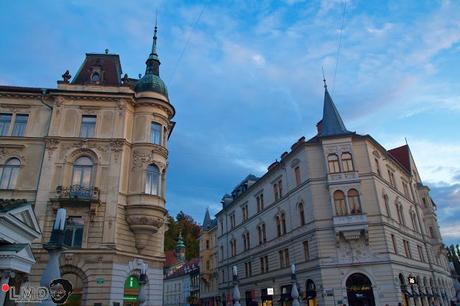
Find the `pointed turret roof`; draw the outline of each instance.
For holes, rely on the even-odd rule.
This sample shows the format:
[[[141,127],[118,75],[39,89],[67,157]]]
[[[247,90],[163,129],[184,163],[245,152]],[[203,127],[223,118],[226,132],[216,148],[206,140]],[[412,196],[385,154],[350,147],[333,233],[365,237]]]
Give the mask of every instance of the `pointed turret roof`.
[[[211,224],[211,220],[209,212],[209,210],[207,207],[204,219],[202,226],[204,228],[208,228]]]
[[[325,90],[323,112],[323,117],[321,123],[321,130],[318,136],[330,136],[348,134],[353,132],[348,131],[345,126],[339,113],[328,91],[326,82],[324,79],[324,86]]]
[[[166,86],[162,80],[159,75],[159,71],[160,61],[157,52],[157,23],[155,22],[154,34],[151,52],[146,62],[146,71],[144,76],[138,82],[135,87],[135,92],[142,92],[149,91],[156,92],[168,97],[168,92]]]

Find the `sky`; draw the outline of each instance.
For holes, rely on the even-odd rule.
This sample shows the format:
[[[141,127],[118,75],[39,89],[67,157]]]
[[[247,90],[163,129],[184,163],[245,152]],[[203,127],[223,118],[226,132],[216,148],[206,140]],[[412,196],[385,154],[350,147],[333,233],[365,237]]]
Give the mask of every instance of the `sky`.
[[[174,119],[177,123],[170,140],[167,201],[168,210],[174,215],[181,210],[202,222],[207,207],[214,214],[221,208],[220,199],[229,192],[248,174],[262,175],[268,166],[302,136],[311,137],[315,134],[315,124],[321,118],[323,97],[322,67],[332,96],[348,129],[361,134],[370,134],[387,149],[409,143],[424,183],[431,188],[431,194],[438,206],[437,213],[445,243],[460,243],[460,1],[286,0],[282,1],[228,0],[224,1],[82,0],[50,1],[18,0],[0,2],[0,84],[54,88],[65,69],[74,75],[88,52],[105,52],[120,54],[123,72],[134,78],[145,71],[145,61],[150,51],[156,12],[158,12],[158,51],[161,62],[161,76],[168,87],[170,100],[178,112]]]

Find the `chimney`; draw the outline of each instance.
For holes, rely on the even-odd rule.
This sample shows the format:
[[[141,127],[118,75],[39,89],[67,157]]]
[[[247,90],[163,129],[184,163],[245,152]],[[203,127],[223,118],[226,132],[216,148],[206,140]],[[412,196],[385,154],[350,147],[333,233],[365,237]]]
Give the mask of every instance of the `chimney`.
[[[323,120],[321,120],[316,124],[317,130],[317,134],[320,135],[322,131],[323,124]]]

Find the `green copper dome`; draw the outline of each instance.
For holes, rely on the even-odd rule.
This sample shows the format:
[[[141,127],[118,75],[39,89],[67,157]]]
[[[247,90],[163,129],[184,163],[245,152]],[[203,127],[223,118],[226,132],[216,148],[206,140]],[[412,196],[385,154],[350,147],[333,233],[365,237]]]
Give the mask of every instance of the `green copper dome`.
[[[168,98],[168,93],[166,85],[160,77],[154,74],[145,74],[139,81],[136,85],[135,87],[135,91],[137,92],[141,92],[150,91],[159,93],[163,95]]]
[[[144,76],[139,80],[134,89],[137,92],[155,92],[163,95],[168,99],[168,92],[166,86],[162,80],[159,75],[159,71],[160,61],[157,52],[157,26],[155,25],[152,48],[151,52],[146,62],[146,71]]]

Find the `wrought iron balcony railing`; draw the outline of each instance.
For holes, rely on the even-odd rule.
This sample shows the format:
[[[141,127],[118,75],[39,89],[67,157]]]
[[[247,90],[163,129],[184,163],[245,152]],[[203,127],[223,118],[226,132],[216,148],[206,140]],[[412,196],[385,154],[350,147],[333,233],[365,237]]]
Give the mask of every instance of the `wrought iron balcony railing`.
[[[59,186],[56,188],[57,198],[60,200],[65,200],[86,201],[90,202],[93,201],[99,201],[100,191],[97,187],[90,187],[78,185],[72,185],[68,187]]]

